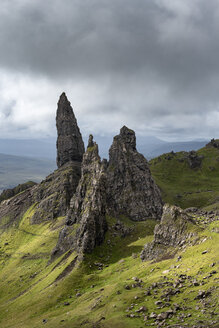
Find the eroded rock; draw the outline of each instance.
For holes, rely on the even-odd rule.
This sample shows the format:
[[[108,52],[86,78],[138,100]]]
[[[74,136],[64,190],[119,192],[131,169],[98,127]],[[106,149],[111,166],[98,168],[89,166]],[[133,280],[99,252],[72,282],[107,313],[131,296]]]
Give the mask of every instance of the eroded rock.
[[[106,170],[105,166],[101,161],[98,152],[98,148],[97,144],[93,142],[93,137],[90,135],[87,150],[83,157],[82,168],[82,175],[78,186],[76,192],[71,201],[69,210],[66,221],[66,226],[60,233],[59,241],[54,251],[55,253],[68,250],[70,247],[82,253],[89,253],[93,250],[95,246],[100,244],[103,242],[105,233],[107,229],[107,225],[105,216],[106,212]]]
[[[189,226],[196,225],[194,221],[185,211],[178,207],[165,204],[163,209],[163,213],[160,224],[156,225],[154,231],[154,240],[150,243],[146,244],[141,254],[141,258],[144,262],[144,260],[150,260],[158,257],[167,252],[169,246],[173,246],[174,247],[181,246],[186,243],[187,239],[194,234],[188,231]]]
[[[124,126],[120,131],[120,134],[114,137],[113,143],[109,151],[109,164],[107,172],[107,209],[108,213],[115,216],[124,215],[135,221],[145,220],[148,218],[153,218],[160,219],[163,205],[160,192],[151,175],[147,160],[136,150],[136,139],[134,131]]]
[[[81,162],[83,157],[84,151],[84,145],[83,141],[72,107],[65,94],[66,93],[62,93],[59,100],[58,105],[56,119],[56,123],[58,136],[57,141],[57,166],[60,167],[66,163],[70,161],[74,161]]]

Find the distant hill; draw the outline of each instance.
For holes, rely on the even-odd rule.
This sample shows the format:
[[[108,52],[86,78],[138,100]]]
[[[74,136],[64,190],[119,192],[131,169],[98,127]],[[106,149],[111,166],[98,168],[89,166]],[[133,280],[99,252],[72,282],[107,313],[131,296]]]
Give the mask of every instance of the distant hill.
[[[55,169],[56,167],[55,161],[50,160],[46,159],[40,159],[18,156],[7,155],[0,153],[0,193],[4,189],[12,188],[21,183],[31,180],[37,182],[39,182]]]
[[[22,156],[36,158],[45,158],[50,160],[55,161],[56,157],[56,140],[54,136],[54,138],[50,137],[51,138],[33,139],[25,139],[21,140],[17,139],[0,139],[0,153],[18,156]],[[142,153],[147,159],[150,159],[171,151],[185,151],[196,150],[204,147],[207,141],[203,141],[175,142],[167,142],[153,136],[145,136],[137,135],[137,145],[138,151]],[[100,155],[103,158],[108,158],[108,150],[111,145],[113,140],[113,136],[106,136],[94,135],[94,140],[98,143]],[[84,137],[85,148],[87,145],[87,137]]]
[[[204,147],[207,141],[203,140],[204,141],[200,141],[176,142],[167,142],[153,136],[143,136],[137,135],[136,140],[137,138],[137,147],[138,151],[144,155],[147,159],[151,159],[165,153],[173,151],[175,152],[182,151],[187,151],[196,150]],[[113,136],[104,136],[94,135],[94,138],[98,144],[101,157],[108,158],[108,150],[111,145],[113,140]]]
[[[145,155],[147,159],[151,159],[163,154],[166,153],[173,151],[175,152],[186,151],[197,150],[205,146],[207,142],[208,141],[191,141],[187,142],[161,142],[160,144],[154,145],[152,147],[145,145],[140,145],[139,150]]]
[[[56,157],[56,139],[54,138],[44,138],[40,139],[0,139],[0,153],[11,155],[20,156],[30,157],[39,159],[40,158],[44,158],[49,159],[55,161]]]

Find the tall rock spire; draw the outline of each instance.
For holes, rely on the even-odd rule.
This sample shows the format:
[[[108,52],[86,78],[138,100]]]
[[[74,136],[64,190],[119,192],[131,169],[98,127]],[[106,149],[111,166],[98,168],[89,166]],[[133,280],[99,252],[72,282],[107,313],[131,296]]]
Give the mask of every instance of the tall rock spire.
[[[74,161],[81,162],[83,157],[84,151],[84,145],[82,137],[72,108],[70,103],[67,98],[64,92],[63,92],[60,97],[58,104],[56,119],[57,132],[58,136],[57,141],[57,164],[58,168],[70,161]]]
[[[153,218],[160,219],[163,205],[160,192],[152,177],[147,161],[142,154],[138,153],[136,149],[136,137],[134,131],[125,126],[120,130],[120,134],[114,137],[113,143],[109,151],[109,158],[107,191],[107,200],[108,212],[114,216],[123,215],[127,216],[133,220],[136,221],[146,220],[148,218]]]

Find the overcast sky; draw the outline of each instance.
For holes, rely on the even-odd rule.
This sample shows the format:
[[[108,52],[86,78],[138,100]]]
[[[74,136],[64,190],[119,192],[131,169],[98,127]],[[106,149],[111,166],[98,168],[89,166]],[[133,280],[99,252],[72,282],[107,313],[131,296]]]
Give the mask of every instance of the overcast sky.
[[[170,140],[185,140],[201,138],[219,138],[219,0],[52,0],[1,0],[0,13],[0,138],[33,138],[55,136],[55,114],[59,95],[65,91],[71,103],[84,137],[91,133],[103,135],[116,134],[124,124],[143,135],[151,135]]]

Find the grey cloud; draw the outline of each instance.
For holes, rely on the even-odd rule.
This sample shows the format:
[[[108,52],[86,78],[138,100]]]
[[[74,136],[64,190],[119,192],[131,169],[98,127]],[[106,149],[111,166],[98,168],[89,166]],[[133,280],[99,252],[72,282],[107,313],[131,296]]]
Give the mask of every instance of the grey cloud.
[[[43,76],[49,84],[55,84],[62,88],[67,82],[71,91],[76,84],[86,83],[85,96],[89,97],[91,93],[89,85],[99,87],[102,99],[93,100],[83,108],[83,113],[100,119],[101,123],[95,127],[101,131],[116,127],[119,120],[127,122],[135,128],[154,132],[162,134],[187,135],[193,131],[202,132],[196,124],[200,117],[207,134],[214,130],[208,123],[206,117],[219,108],[219,67],[218,63],[219,47],[219,4],[217,0],[206,1],[202,0],[193,1],[143,0],[43,0],[15,0],[11,1],[3,0],[0,12],[0,67],[5,70],[31,76],[33,80]],[[109,113],[117,116],[116,123],[108,122]],[[78,107],[82,106],[75,93],[75,101]],[[191,122],[187,122],[187,117],[191,117]],[[181,119],[181,127],[177,126]]]

